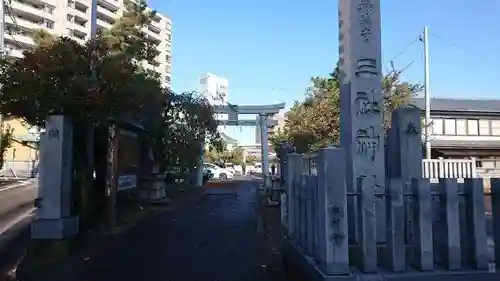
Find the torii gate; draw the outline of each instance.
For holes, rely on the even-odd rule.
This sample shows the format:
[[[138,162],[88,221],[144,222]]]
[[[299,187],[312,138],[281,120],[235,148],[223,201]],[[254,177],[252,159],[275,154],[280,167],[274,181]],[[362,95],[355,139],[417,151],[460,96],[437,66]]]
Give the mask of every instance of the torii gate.
[[[268,177],[269,165],[268,129],[277,126],[277,120],[268,119],[269,117],[279,113],[279,111],[285,108],[285,103],[278,103],[280,104],[260,105],[248,105],[244,106],[234,105],[218,105],[214,106],[214,110],[215,114],[228,114],[228,120],[218,120],[218,125],[235,126],[256,126],[260,127],[261,133],[261,144],[262,166],[264,183],[266,187],[270,186],[269,175]],[[200,158],[197,182],[200,187],[202,185],[203,171],[202,167],[203,165],[203,153]],[[239,120],[238,116],[241,114],[246,115],[252,114],[253,115],[258,115],[258,118],[254,119],[247,119]]]

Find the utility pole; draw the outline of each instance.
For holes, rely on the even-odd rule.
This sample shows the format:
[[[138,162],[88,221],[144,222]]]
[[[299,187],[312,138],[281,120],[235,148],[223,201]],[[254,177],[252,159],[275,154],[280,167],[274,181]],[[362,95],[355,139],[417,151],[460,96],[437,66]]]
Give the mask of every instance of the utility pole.
[[[424,46],[424,58],[425,78],[424,76],[425,84],[425,133],[426,155],[426,159],[431,159],[431,145],[430,134],[431,128],[432,122],[431,124],[430,105],[430,93],[429,70],[429,59],[428,36],[428,28],[426,25],[424,28],[423,40]]]

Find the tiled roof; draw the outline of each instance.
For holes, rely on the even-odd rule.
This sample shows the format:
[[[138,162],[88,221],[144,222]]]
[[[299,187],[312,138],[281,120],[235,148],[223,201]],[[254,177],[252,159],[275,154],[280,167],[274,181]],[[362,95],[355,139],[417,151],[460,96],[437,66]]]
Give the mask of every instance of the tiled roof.
[[[455,99],[433,98],[430,103],[431,107],[431,111],[454,112],[469,112],[492,113],[496,113],[500,114],[500,100],[490,100],[468,99]],[[425,100],[422,98],[411,98],[410,104],[419,108],[423,110],[425,109]]]

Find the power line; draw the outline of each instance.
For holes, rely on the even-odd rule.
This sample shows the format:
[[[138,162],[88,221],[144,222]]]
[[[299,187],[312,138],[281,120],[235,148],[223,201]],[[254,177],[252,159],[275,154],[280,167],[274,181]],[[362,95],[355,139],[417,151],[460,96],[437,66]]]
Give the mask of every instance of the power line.
[[[388,62],[393,63],[395,59],[402,55],[403,54],[412,46],[417,42],[421,40],[421,35],[419,35],[412,41],[403,48]]]
[[[432,32],[429,32],[429,35],[433,36],[433,37],[438,39],[444,43],[460,51],[469,55],[472,55],[485,60],[491,60],[494,56],[496,59],[496,56],[491,55],[491,58],[488,54],[487,58],[484,53],[481,54],[477,52],[473,52],[455,43],[448,40],[443,37],[436,34]]]

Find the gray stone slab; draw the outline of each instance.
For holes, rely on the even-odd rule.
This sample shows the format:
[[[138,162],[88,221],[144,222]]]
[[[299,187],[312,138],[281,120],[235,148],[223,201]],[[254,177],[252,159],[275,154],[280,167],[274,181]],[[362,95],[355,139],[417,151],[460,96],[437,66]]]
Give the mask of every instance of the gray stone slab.
[[[306,236],[305,247],[306,251],[312,255],[314,254],[314,223],[315,219],[313,215],[313,192],[316,187],[314,184],[315,183],[314,178],[316,176],[308,175],[306,176],[305,195],[305,220]]]
[[[369,273],[376,272],[378,260],[377,253],[377,243],[375,209],[374,183],[374,179],[371,177],[359,177],[357,181],[357,186],[359,191],[358,198],[359,198],[358,205],[358,227],[357,232],[359,236],[358,260],[363,271],[364,272]]]
[[[318,174],[318,242],[316,252],[316,257],[321,271],[326,274],[332,274],[345,273],[349,272],[349,260],[347,230],[347,202],[345,178],[345,155],[343,149],[333,148],[327,148],[320,150],[318,156],[318,164],[317,168]]]
[[[459,270],[462,266],[460,243],[459,209],[458,208],[459,203],[458,186],[456,179],[440,179],[440,183],[438,186],[438,191],[441,195],[440,200],[442,227],[440,227],[439,240],[435,239],[435,242],[441,257],[442,266],[449,270]]]
[[[413,255],[412,260],[412,265],[419,270],[426,271],[433,270],[434,266],[433,234],[432,213],[432,208],[430,184],[428,180],[422,179],[412,179],[411,184],[412,190],[415,195],[414,198],[415,205],[413,216],[414,226],[415,232],[412,238]]]
[[[483,179],[475,178],[477,179],[465,179],[464,186],[464,190],[466,201],[466,225],[467,250],[467,255],[463,257],[467,262],[467,264],[477,269],[488,270],[488,258],[487,239],[485,213]]]
[[[401,179],[389,179],[386,184],[386,193],[391,195],[386,199],[387,209],[386,242],[386,255],[387,265],[390,270],[396,272],[406,271],[406,254],[405,239],[404,235],[405,231],[405,222],[404,218],[405,212],[403,201],[404,184]]]
[[[303,174],[302,169],[301,171],[299,189],[299,234],[298,232],[299,236],[298,242],[299,240],[299,245],[304,249],[306,249],[306,218],[307,220],[306,213],[306,175]]]
[[[500,268],[500,210],[500,179],[491,179],[491,202],[492,222],[494,247],[494,253],[496,264],[496,269]]]

